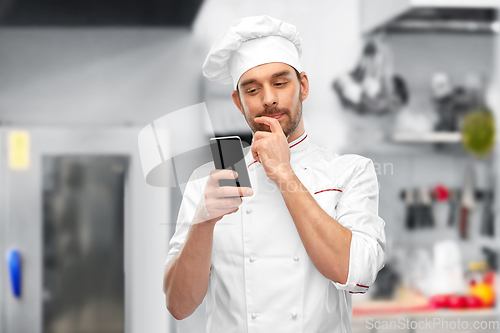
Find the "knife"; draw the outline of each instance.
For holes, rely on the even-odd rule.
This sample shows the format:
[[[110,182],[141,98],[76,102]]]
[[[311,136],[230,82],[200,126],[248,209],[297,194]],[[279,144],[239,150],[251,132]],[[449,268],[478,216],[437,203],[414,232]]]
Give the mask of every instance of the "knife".
[[[461,207],[460,211],[459,228],[459,232],[462,239],[468,239],[468,224],[469,212],[474,208],[475,204],[474,176],[474,170],[470,164],[465,171],[464,186],[462,192]]]

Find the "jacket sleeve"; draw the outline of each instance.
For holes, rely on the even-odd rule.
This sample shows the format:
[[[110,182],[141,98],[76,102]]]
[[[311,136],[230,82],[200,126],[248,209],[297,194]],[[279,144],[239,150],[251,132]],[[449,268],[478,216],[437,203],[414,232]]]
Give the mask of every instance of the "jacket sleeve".
[[[339,289],[348,291],[353,294],[366,292],[375,280],[378,273],[385,265],[385,241],[384,220],[378,216],[379,190],[377,178],[373,163],[369,158],[362,158],[355,169],[352,177],[345,187],[337,205],[337,221],[352,231],[352,238],[350,248],[349,269],[347,282],[343,284],[333,281],[334,285]]]
[[[206,183],[206,178],[199,179],[196,169],[192,174],[186,186],[177,219],[175,232],[170,241],[169,246],[169,250],[166,261],[164,265],[164,271],[169,263],[181,249],[187,237],[191,224],[193,218],[204,188],[200,185]]]

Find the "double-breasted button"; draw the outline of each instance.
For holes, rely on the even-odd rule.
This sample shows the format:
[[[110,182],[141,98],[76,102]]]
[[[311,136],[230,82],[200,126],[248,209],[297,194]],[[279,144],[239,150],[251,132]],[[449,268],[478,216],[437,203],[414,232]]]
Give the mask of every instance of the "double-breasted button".
[[[250,262],[255,262],[256,260],[256,258],[254,257],[252,257],[250,258],[249,259]]]
[[[301,169],[303,170],[307,170],[307,166],[305,165],[301,165]]]
[[[246,213],[249,214],[251,214],[253,211],[254,210],[250,207],[246,209]]]
[[[252,319],[256,319],[258,315],[256,313],[252,313],[251,315]]]
[[[297,318],[297,313],[296,312],[292,312],[291,315],[291,316],[293,319]]]
[[[297,256],[296,256],[292,259],[295,261],[299,261],[299,257]]]

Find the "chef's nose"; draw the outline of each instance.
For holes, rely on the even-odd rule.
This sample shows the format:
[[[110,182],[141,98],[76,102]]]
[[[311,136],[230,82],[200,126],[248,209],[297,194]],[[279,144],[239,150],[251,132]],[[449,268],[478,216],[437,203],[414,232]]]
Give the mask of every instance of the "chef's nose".
[[[276,94],[272,87],[267,86],[263,88],[263,104],[267,107],[272,106],[276,106],[278,103],[278,99]]]

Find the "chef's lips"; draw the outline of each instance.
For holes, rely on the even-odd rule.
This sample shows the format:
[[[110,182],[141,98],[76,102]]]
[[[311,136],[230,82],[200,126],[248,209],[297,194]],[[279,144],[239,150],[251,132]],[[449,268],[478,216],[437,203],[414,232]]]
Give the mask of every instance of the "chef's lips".
[[[283,108],[274,108],[271,110],[267,110],[257,115],[254,119],[260,117],[268,116],[269,117],[275,116],[280,114],[287,115],[289,119],[288,123],[289,122],[292,121],[291,113],[289,109]],[[251,126],[254,131],[254,132],[259,131],[265,131],[269,132],[271,131],[269,126],[265,124],[256,123],[252,118],[252,122]],[[282,128],[285,130],[288,124],[284,124],[286,125],[282,125]]]

